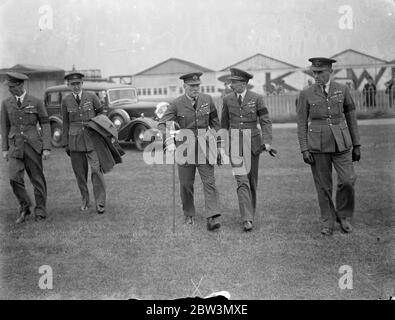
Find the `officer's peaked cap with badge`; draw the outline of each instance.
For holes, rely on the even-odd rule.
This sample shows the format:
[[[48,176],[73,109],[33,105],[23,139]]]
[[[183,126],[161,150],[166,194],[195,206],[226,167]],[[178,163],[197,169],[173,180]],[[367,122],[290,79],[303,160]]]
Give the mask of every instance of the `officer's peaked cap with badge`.
[[[335,63],[336,61],[336,60],[328,58],[322,57],[312,57],[314,58],[310,58],[309,60],[312,64],[310,68],[312,72],[313,71],[320,71],[325,70],[332,67],[332,63]]]
[[[231,75],[227,78],[230,80],[235,80],[248,82],[249,80],[253,78],[253,75],[243,70],[235,68],[230,68]]]
[[[82,79],[84,76],[85,75],[79,72],[72,72],[64,76],[64,79],[71,82],[72,81],[82,81]]]
[[[224,75],[223,75],[217,78],[218,80],[225,83],[229,83],[231,81],[229,80],[230,74],[226,74]]]
[[[15,72],[8,72],[6,73],[7,77],[7,79],[4,84],[10,87],[16,86],[24,82],[24,81],[30,79],[26,75],[21,73]]]
[[[185,84],[193,85],[195,84],[199,84],[201,83],[200,78],[201,77],[203,73],[199,72],[194,72],[192,73],[185,74],[181,76],[180,75],[180,79],[184,81]]]

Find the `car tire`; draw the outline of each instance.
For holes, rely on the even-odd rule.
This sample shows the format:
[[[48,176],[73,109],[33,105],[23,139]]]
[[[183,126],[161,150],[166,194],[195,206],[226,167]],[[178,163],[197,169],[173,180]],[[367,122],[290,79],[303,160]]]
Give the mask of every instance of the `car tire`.
[[[62,137],[63,133],[62,126],[60,123],[56,122],[52,122],[51,125],[51,143],[53,147],[59,148],[63,146]]]
[[[144,139],[143,139],[145,131],[149,129],[144,125],[140,124],[137,124],[133,131],[133,140],[137,149],[142,152],[145,148],[150,142],[148,141],[144,141]]]

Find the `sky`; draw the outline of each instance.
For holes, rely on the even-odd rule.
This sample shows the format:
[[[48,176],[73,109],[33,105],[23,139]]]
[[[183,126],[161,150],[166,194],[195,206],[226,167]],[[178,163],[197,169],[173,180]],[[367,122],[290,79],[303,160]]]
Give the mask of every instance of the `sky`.
[[[77,69],[101,69],[103,76],[134,74],[172,57],[189,61],[213,70],[220,70],[253,55],[260,53],[300,67],[309,65],[307,59],[313,56],[331,56],[347,49],[353,49],[388,61],[395,59],[395,0],[389,0],[103,0],[0,0],[0,68],[6,68],[18,64],[32,64],[58,67],[69,71],[74,64]]]

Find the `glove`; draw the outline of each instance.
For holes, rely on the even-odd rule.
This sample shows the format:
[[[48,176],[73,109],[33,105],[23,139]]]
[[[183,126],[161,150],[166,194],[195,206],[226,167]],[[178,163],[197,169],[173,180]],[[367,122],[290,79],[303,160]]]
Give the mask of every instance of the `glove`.
[[[261,152],[266,151],[273,157],[276,157],[277,151],[276,149],[272,148],[270,144],[262,144],[260,150]]]
[[[277,153],[277,150],[273,148],[269,151],[269,153],[272,157],[276,157]]]
[[[70,151],[69,147],[65,147],[65,150],[68,156],[70,157]]]
[[[352,151],[352,160],[353,162],[358,161],[360,160],[361,156],[360,147],[358,146],[356,147],[354,147]]]
[[[166,151],[173,152],[177,151],[176,150],[176,147],[174,143],[171,143],[166,146]]]
[[[303,159],[306,164],[308,164],[312,165],[314,163],[314,159],[312,155],[309,151],[304,151],[303,154]]]
[[[50,150],[43,150],[43,160],[45,160],[49,159],[50,155]]]

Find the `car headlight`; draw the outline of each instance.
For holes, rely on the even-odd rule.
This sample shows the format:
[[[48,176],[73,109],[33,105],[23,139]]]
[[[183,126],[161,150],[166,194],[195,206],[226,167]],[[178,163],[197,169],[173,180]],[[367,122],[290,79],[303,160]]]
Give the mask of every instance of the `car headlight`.
[[[165,102],[161,102],[157,104],[155,112],[156,116],[160,119],[162,118],[167,109],[169,105],[169,103]]]

